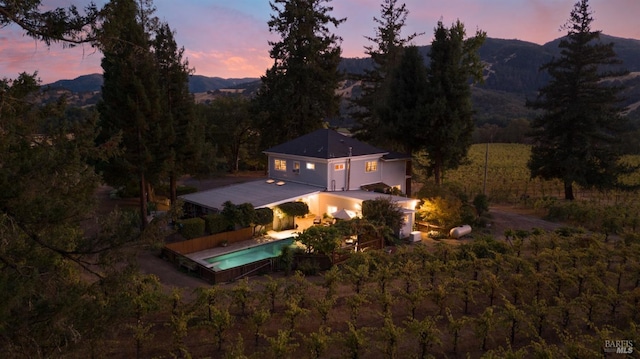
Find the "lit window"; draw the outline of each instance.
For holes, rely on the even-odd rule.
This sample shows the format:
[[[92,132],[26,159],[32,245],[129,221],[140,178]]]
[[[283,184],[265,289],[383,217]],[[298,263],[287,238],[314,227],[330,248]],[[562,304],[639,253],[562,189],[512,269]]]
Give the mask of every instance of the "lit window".
[[[300,163],[296,161],[294,162],[293,163],[293,172],[295,173],[299,173],[300,171]]]
[[[275,170],[284,171],[286,171],[286,160],[276,159],[275,160]]]
[[[315,170],[315,164],[313,163],[306,163],[306,168],[309,170]]]
[[[373,172],[377,171],[377,161],[367,161],[365,167],[365,171],[368,172]]]
[[[341,171],[345,169],[345,165],[343,164],[338,164],[334,165],[334,170],[337,171]]]

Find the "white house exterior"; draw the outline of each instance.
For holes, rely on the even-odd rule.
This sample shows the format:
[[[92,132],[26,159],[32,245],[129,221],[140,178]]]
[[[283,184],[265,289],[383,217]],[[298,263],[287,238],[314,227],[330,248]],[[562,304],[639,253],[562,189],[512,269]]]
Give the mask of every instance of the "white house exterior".
[[[268,157],[268,179],[230,186],[186,195],[181,197],[186,203],[196,207],[205,213],[222,209],[221,204],[228,200],[235,204],[252,203],[255,208],[270,207],[289,201],[304,201],[309,207],[310,211],[318,216],[329,215],[344,210],[361,217],[362,201],[384,197],[389,198],[400,207],[405,215],[405,223],[399,234],[402,238],[408,236],[413,229],[415,208],[417,200],[407,197],[392,195],[390,189],[394,188],[403,193],[410,192],[410,158],[404,155],[382,150],[329,129],[322,129],[263,151]]]

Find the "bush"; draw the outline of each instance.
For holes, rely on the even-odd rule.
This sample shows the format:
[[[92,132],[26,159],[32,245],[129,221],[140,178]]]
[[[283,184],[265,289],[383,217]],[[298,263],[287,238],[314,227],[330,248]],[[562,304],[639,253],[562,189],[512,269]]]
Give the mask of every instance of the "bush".
[[[206,233],[213,234],[219,233],[227,231],[231,229],[231,225],[223,215],[219,214],[209,214],[204,217],[205,225],[205,229]]]
[[[477,258],[495,258],[496,253],[502,254],[507,253],[508,249],[507,245],[504,242],[495,240],[492,236],[484,236],[475,240],[469,244],[460,245],[460,250],[457,255],[459,259],[471,259],[470,252]]]
[[[303,202],[286,202],[288,203],[283,203],[277,206],[285,215],[292,217],[301,217],[309,213],[309,209],[307,204]]]
[[[179,233],[187,239],[190,239],[204,236],[205,232],[205,220],[198,218],[191,218],[187,219],[178,221]]]
[[[584,234],[585,233],[584,229],[580,228],[570,227],[564,226],[556,229],[554,232],[560,236],[565,237],[570,237],[574,235]]]
[[[297,270],[301,271],[305,276],[314,275],[318,274],[320,271],[320,266],[318,262],[314,260],[310,259],[303,259],[297,266]]]
[[[480,216],[489,210],[489,202],[488,197],[484,194],[479,194],[474,197],[473,204],[476,210],[478,216]]]

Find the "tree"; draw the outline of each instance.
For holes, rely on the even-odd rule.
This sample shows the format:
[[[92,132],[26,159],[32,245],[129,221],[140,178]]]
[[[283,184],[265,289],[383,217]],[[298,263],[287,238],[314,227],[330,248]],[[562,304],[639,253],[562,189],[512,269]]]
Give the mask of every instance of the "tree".
[[[337,230],[333,227],[313,226],[306,229],[298,236],[296,240],[302,243],[306,247],[307,253],[314,253],[327,255],[331,255],[334,251],[340,247],[341,241],[341,237]]]
[[[561,55],[540,67],[549,73],[551,80],[546,86],[542,87],[536,100],[527,102],[528,106],[544,112],[531,123],[534,144],[528,165],[532,178],[557,179],[563,181],[565,199],[574,200],[573,184],[585,187],[610,188],[619,186],[618,176],[632,169],[620,163],[621,152],[619,141],[626,120],[619,105],[622,87],[613,81],[627,73],[614,66],[620,64],[613,49],[614,43],[605,44],[599,41],[600,31],[591,30],[593,19],[587,0],[581,0],[574,5],[567,23],[564,27],[568,34],[560,42]]]
[[[404,222],[404,216],[401,210],[394,201],[385,197],[380,197],[373,200],[367,200],[363,201],[362,206],[363,218],[377,226],[381,226],[389,229],[393,234],[397,236]],[[393,241],[392,235],[387,235],[388,241]]]
[[[396,144],[392,147],[400,149],[407,153],[412,154],[422,148],[430,139],[430,133],[424,129],[426,118],[426,108],[428,97],[427,69],[424,64],[424,60],[416,46],[409,46],[404,51],[399,64],[390,75],[390,88],[388,92],[387,111],[381,111],[380,116],[384,123],[389,127],[387,136],[394,140]]]
[[[358,138],[374,145],[392,149],[388,134],[390,128],[384,120],[383,114],[387,113],[388,92],[391,88],[390,82],[391,74],[400,62],[405,45],[409,43],[420,34],[414,33],[404,38],[401,35],[401,31],[405,24],[406,19],[409,13],[404,3],[399,5],[397,0],[384,0],[381,5],[380,18],[374,17],[374,22],[378,25],[375,29],[375,37],[364,37],[374,44],[365,47],[365,53],[370,56],[373,61],[373,69],[365,71],[364,76],[356,76],[356,80],[361,81],[362,94],[353,100],[355,111],[353,115],[357,123],[355,131]]]
[[[130,229],[131,220],[117,211],[104,218],[95,216],[94,193],[102,179],[88,163],[113,155],[118,139],[112,139],[106,146],[96,147],[96,119],[72,123],[65,118],[65,99],[40,107],[39,89],[36,76],[23,73],[15,80],[0,79],[0,167],[0,323],[0,344],[6,357],[26,356],[31,357],[64,356],[80,346],[93,345],[110,330],[106,328],[128,316],[123,308],[131,305],[118,301],[132,281],[122,280],[127,272],[126,258],[114,250],[139,238],[139,231]],[[87,230],[87,218],[96,220]],[[82,337],[82,343],[68,339]]]
[[[255,128],[255,124],[250,112],[250,102],[246,97],[240,96],[227,96],[217,98],[208,105],[205,105],[206,116],[208,117],[207,130],[211,137],[216,143],[227,162],[227,167],[230,172],[234,173],[239,171],[240,167],[240,162],[247,159],[251,145],[259,141],[259,136],[258,132]]]
[[[426,163],[421,164],[426,170],[429,176],[433,175],[436,185],[441,185],[443,173],[446,169],[454,169],[458,167],[466,156],[472,140],[472,134],[474,129],[473,114],[471,99],[471,82],[482,81],[482,73],[483,67],[477,51],[486,39],[486,32],[477,30],[475,36],[467,38],[464,24],[458,21],[448,29],[439,21],[434,32],[434,38],[429,55],[430,63],[428,70],[429,96],[430,100],[427,112],[427,117],[423,131],[429,135],[429,140],[423,142],[427,159]]]
[[[160,122],[155,126],[161,126],[162,130],[156,143],[156,158],[157,166],[163,169],[169,179],[169,198],[173,205],[177,199],[176,186],[177,178],[191,170],[196,170],[204,139],[203,127],[196,116],[194,99],[188,88],[189,76],[193,70],[189,68],[188,61],[183,60],[184,48],[178,48],[174,38],[174,34],[167,23],[159,25],[152,43],[153,52],[158,69],[158,82],[161,98],[160,103],[161,111]]]
[[[94,41],[92,29],[95,28],[96,22],[99,17],[99,12],[94,3],[89,3],[85,9],[85,14],[81,15],[76,6],[71,5],[66,9],[60,7],[45,11],[41,11],[42,1],[38,0],[22,1],[18,2],[7,0],[0,2],[0,28],[12,23],[16,24],[26,31],[26,35],[49,45],[54,42],[61,42],[69,46]]]
[[[268,23],[271,32],[281,35],[280,41],[271,42],[270,58],[274,59],[274,64],[262,78],[262,84],[255,99],[256,111],[267,113],[259,125],[263,149],[300,136],[322,127],[325,119],[336,114],[339,106],[339,98],[335,93],[340,77],[338,69],[341,51],[339,44],[341,38],[329,32],[329,25],[336,27],[347,19],[337,19],[329,14],[334,8],[323,5],[331,0],[274,0],[270,4],[274,13]]]
[[[154,166],[154,150],[161,135],[161,126],[153,126],[160,121],[160,97],[157,66],[151,51],[151,42],[149,28],[153,26],[152,22],[147,18],[152,10],[139,8],[134,0],[113,0],[106,8],[106,18],[100,34],[101,48],[104,55],[101,65],[104,71],[104,82],[102,88],[102,101],[98,104],[102,137],[110,137],[119,133],[122,137],[122,144],[125,149],[123,155],[101,164],[108,184],[126,185],[137,181],[139,190],[139,206],[142,229],[147,226],[147,183],[150,178],[158,177],[160,169]]]

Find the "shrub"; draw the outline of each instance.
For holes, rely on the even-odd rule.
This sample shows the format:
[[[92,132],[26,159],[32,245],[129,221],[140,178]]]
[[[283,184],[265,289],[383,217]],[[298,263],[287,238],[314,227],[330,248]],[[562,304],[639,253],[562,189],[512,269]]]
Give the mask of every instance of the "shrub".
[[[227,231],[231,229],[231,225],[223,215],[219,214],[209,214],[204,217],[205,225],[205,229],[206,233],[213,234],[219,233]]]
[[[205,220],[198,218],[189,218],[191,219],[179,220],[178,225],[180,234],[186,238],[186,239],[190,239],[204,236],[205,232]]]
[[[286,215],[292,217],[300,217],[305,215],[310,212],[307,204],[303,202],[289,202],[278,205],[279,210],[281,211]]]
[[[584,229],[580,228],[570,227],[564,226],[556,229],[554,232],[560,236],[565,237],[570,237],[574,235],[580,234],[584,234],[585,233]]]
[[[474,197],[473,204],[476,210],[478,216],[480,216],[489,210],[489,202],[488,197],[484,194],[479,194]]]
[[[318,274],[320,271],[320,266],[318,262],[314,260],[310,259],[303,259],[297,266],[297,270],[301,271],[305,276],[314,275]]]
[[[272,223],[273,221],[274,215],[272,209],[268,208],[259,208],[255,210],[255,224],[264,226]]]

